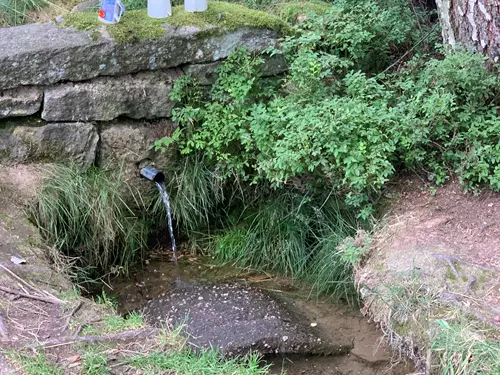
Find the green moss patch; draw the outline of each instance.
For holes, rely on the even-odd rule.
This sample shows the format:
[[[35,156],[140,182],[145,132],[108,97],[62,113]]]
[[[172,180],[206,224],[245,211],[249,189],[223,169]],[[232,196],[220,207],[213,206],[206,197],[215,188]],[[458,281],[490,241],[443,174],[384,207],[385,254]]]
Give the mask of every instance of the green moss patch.
[[[189,25],[201,27],[205,27],[208,25],[214,25],[224,30],[229,31],[242,27],[249,27],[274,30],[285,33],[288,29],[288,25],[278,18],[265,12],[249,9],[241,5],[222,2],[210,2],[208,8],[205,12],[191,13],[184,11],[183,6],[178,6],[173,9],[173,15],[167,19],[167,23],[173,26],[184,26]]]
[[[281,33],[287,32],[289,27],[285,22],[274,16],[264,12],[249,9],[240,5],[221,2],[210,2],[208,8],[205,12],[195,13],[186,12],[183,6],[173,7],[172,16],[164,19],[149,18],[146,9],[126,11],[120,22],[113,25],[107,25],[98,21],[96,13],[69,13],[64,16],[63,27],[73,27],[79,30],[88,31],[95,30],[101,27],[105,28],[112,37],[119,43],[132,43],[144,39],[157,38],[165,35],[165,24],[173,26],[194,26],[204,29],[209,29],[209,26],[215,26],[220,31],[231,31],[243,27],[248,27],[275,30]]]
[[[324,2],[320,1],[298,2],[295,1],[291,2],[286,2],[274,4],[268,11],[286,22],[293,23],[295,22],[298,15],[303,14],[314,13],[320,15],[324,14],[331,8],[331,4]]]

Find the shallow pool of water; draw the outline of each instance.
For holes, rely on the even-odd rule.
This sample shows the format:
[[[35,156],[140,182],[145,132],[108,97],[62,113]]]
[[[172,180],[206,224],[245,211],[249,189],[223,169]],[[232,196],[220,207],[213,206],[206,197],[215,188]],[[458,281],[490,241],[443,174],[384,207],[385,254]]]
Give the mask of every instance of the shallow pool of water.
[[[391,352],[381,341],[381,332],[360,313],[358,309],[347,306],[333,304],[324,299],[310,298],[309,290],[294,283],[289,279],[251,270],[217,265],[209,259],[181,256],[180,263],[180,279],[187,282],[214,283],[237,283],[261,289],[281,299],[293,301],[294,305],[299,308],[309,322],[315,324],[327,337],[331,337],[333,341],[340,336],[351,341],[354,347],[349,354],[341,356],[314,357],[300,356],[272,356],[264,359],[273,365],[273,373],[278,374],[285,368],[288,375],[308,374],[313,375],[325,375],[356,374],[360,375],[385,374],[401,375],[411,373],[413,369],[408,363],[402,362],[394,365]],[[147,301],[168,293],[172,290],[177,274],[174,264],[168,260],[154,260],[132,270],[130,278],[113,280],[110,285],[112,289],[106,291],[117,299],[119,312],[123,314],[135,310],[140,310]]]

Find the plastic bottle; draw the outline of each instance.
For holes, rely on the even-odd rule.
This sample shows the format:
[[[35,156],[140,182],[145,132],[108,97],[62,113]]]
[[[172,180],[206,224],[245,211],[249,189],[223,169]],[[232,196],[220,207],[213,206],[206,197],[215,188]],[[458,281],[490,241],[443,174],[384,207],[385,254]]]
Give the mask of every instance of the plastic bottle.
[[[118,23],[125,10],[124,6],[120,0],[102,0],[100,8],[98,14],[98,19],[102,22],[110,24]]]
[[[184,0],[185,10],[188,12],[202,12],[206,10],[207,10],[207,0]]]
[[[172,11],[171,4],[170,0],[148,0],[147,8],[148,16],[154,18],[165,18],[172,15]]]

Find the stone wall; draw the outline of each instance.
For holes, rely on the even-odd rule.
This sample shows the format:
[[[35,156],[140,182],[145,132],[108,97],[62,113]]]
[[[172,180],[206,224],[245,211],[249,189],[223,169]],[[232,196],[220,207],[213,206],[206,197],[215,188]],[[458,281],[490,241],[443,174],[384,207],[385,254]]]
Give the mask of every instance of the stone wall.
[[[204,27],[164,25],[164,36],[136,40],[132,43],[121,43],[114,40],[103,26],[98,29],[98,38],[95,30],[83,31],[50,23],[0,29],[0,163],[45,162],[72,162],[84,168],[92,164],[126,163],[132,165],[155,157],[149,149],[154,140],[169,134],[176,126],[169,120],[174,103],[168,97],[175,79],[187,72],[199,79],[201,84],[210,85],[215,81],[214,70],[220,62],[239,46],[253,52],[259,52],[276,43],[278,36],[276,31],[250,27],[243,27],[230,31],[219,30],[211,25]],[[279,58],[268,59],[263,69],[263,75],[276,75],[285,71],[285,62]]]

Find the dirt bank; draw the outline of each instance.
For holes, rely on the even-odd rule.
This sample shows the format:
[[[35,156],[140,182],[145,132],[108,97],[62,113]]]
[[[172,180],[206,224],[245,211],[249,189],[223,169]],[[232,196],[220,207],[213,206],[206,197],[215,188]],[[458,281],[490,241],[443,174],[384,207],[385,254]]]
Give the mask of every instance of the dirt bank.
[[[476,195],[465,194],[457,181],[452,181],[444,186],[436,188],[428,185],[416,178],[403,178],[386,194],[389,210],[373,239],[370,252],[356,272],[356,282],[364,300],[364,311],[385,329],[387,338],[416,360],[425,371],[431,372],[437,368],[440,354],[431,350],[431,343],[443,333],[442,327],[460,322],[478,327],[470,330],[480,337],[487,339],[496,337],[495,329],[500,327],[500,194],[484,191]]]

